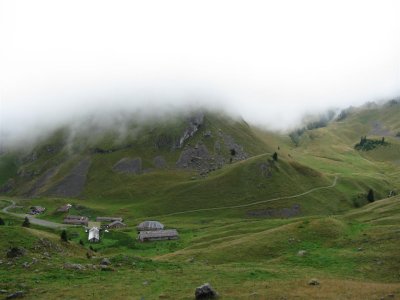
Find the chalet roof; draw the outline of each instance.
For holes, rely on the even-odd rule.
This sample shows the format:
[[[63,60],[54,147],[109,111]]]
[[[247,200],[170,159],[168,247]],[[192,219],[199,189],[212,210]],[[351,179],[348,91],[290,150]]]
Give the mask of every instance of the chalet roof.
[[[178,235],[178,233],[176,229],[170,229],[168,230],[147,231],[141,231],[138,238],[141,239],[152,238],[171,237],[177,237]]]
[[[77,216],[73,215],[69,215],[64,218],[67,220],[87,220],[88,218],[89,217],[83,216]]]
[[[157,221],[145,221],[141,223],[136,228],[140,231],[147,231],[162,230],[164,229],[164,225],[161,223]]]
[[[108,221],[112,222],[114,221],[118,221],[122,222],[124,220],[120,217],[96,217],[96,221]]]
[[[69,211],[69,210],[72,206],[71,204],[68,204],[64,205],[58,208],[57,211],[61,212],[65,212]]]
[[[126,226],[126,224],[125,224],[120,221],[114,221],[108,225],[109,227],[118,226]]]
[[[96,239],[99,240],[99,229],[96,227],[94,227],[89,230],[88,240]]]

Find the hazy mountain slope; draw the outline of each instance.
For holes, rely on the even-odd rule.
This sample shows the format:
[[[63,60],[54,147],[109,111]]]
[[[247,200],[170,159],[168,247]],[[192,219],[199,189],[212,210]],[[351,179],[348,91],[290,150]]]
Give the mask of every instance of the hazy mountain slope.
[[[48,198],[40,201],[45,204],[55,198],[82,198],[88,206],[106,208],[130,216],[160,215],[187,210],[214,208],[247,204],[282,196],[297,195],[314,188],[331,185],[335,174],[339,178],[336,186],[329,190],[320,190],[306,196],[237,210],[221,210],[218,214],[237,215],[241,216],[265,214],[265,209],[290,209],[301,206],[301,214],[337,212],[367,203],[363,197],[369,188],[373,188],[377,199],[386,197],[389,192],[399,188],[397,163],[400,159],[398,149],[400,142],[394,133],[398,125],[395,115],[400,112],[400,105],[391,103],[381,107],[354,109],[339,121],[332,122],[326,127],[304,131],[297,147],[292,144],[289,137],[251,127],[243,121],[234,120],[220,114],[198,112],[139,124],[132,120],[127,123],[123,134],[115,128],[111,127],[90,135],[90,126],[72,134],[66,129],[59,130],[28,153],[8,153],[1,156],[3,192],[9,195]],[[385,136],[390,146],[383,146],[367,152],[353,149],[360,137],[374,130],[377,121],[382,128],[390,128],[391,136]],[[275,150],[278,154],[278,161],[274,162],[271,156]]]

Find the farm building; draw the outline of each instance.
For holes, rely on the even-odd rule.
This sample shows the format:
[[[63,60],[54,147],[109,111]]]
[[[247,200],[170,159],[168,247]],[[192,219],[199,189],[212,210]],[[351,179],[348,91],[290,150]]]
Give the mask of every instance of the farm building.
[[[72,206],[71,204],[68,204],[64,205],[58,208],[57,211],[58,212],[68,212]]]
[[[34,215],[42,213],[46,210],[46,208],[39,206],[33,206],[31,207],[30,208],[30,212],[29,210],[28,214]]]
[[[92,227],[89,231],[88,240],[89,242],[96,243],[100,241],[100,236],[99,232],[100,232],[99,228],[95,227]]]
[[[169,240],[172,240],[180,238],[176,229],[169,229],[171,230],[167,230],[147,231],[141,231],[138,236],[138,240],[142,242],[149,241]]]
[[[127,225],[119,221],[115,221],[113,222],[108,225],[107,226],[107,227],[112,229],[113,228],[121,228],[126,226]]]
[[[140,231],[155,231],[162,230],[164,229],[164,225],[161,223],[157,221],[144,221],[137,226],[137,230]]]
[[[82,216],[76,216],[70,215],[66,217],[63,222],[65,224],[79,225],[83,225],[87,226],[88,224],[88,217]]]
[[[98,222],[112,222],[117,221],[122,222],[123,220],[122,218],[118,217],[97,217],[96,220]]]

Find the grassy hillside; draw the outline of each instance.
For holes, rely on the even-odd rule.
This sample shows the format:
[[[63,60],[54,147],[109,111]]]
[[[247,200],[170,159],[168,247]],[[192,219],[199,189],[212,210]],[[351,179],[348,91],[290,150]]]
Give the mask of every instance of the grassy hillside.
[[[400,103],[389,103],[380,107],[353,109],[338,121],[333,121],[324,127],[304,131],[295,145],[287,135],[268,132],[250,126],[242,120],[233,120],[219,114],[189,115],[143,124],[129,122],[124,135],[112,128],[90,136],[84,131],[71,135],[66,128],[43,140],[32,150],[5,153],[0,156],[2,194],[0,208],[7,207],[13,200],[18,205],[9,212],[24,213],[33,205],[46,206],[46,213],[36,217],[61,223],[66,213],[55,212],[58,207],[67,203],[73,204],[70,214],[88,216],[92,221],[97,216],[122,216],[127,227],[102,233],[100,244],[88,244],[86,232],[80,227],[67,227],[69,243],[60,242],[60,231],[37,226],[21,228],[22,219],[0,212],[7,225],[0,227],[1,240],[0,245],[0,288],[9,291],[24,290],[30,299],[142,299],[193,299],[194,288],[209,281],[224,299],[389,299],[400,295],[400,261],[397,254],[400,243],[400,196],[386,197],[400,192],[400,140],[396,135],[399,130]],[[155,219],[179,232],[180,240],[147,243],[136,241],[136,225],[146,219]],[[354,148],[362,136],[373,139],[385,138],[386,144],[369,151],[359,151]],[[7,250],[17,245],[27,251],[21,258],[10,259],[6,257]],[[103,268],[99,265],[103,257],[109,258],[112,265]],[[375,202],[369,203],[366,195],[371,188],[374,192]],[[307,282],[316,277],[321,285],[311,287]],[[276,162],[271,158],[274,152],[279,156]]]

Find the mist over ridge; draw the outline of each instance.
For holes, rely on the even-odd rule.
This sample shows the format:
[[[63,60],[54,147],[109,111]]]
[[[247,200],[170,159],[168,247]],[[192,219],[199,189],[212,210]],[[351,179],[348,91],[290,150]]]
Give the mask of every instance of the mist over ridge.
[[[112,7],[105,1],[78,1],[58,2],[44,0],[40,1],[3,1],[0,7],[0,36],[2,43],[0,56],[0,136],[2,145],[33,140],[61,126],[81,124],[88,118],[96,119],[101,126],[121,124],[121,116],[137,115],[144,120],[204,107],[212,111],[223,111],[234,117],[240,116],[248,122],[272,130],[288,130],[301,124],[304,115],[322,114],[329,109],[341,109],[352,105],[357,106],[369,101],[389,100],[400,95],[400,22],[396,14],[400,10],[399,1],[327,1],[282,1],[278,3],[255,2],[251,5],[245,5],[240,1],[204,1],[200,4],[177,1],[146,3],[122,1]]]

